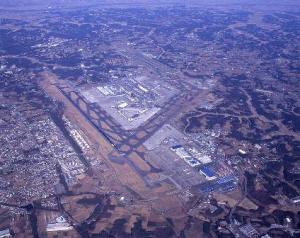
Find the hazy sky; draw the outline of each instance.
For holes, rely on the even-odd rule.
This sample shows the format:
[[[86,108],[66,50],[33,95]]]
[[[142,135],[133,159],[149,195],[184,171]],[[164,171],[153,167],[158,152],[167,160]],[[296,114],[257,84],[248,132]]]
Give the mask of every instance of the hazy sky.
[[[91,5],[98,4],[99,6],[110,5],[132,6],[137,5],[169,5],[178,4],[207,6],[229,6],[238,8],[243,7],[249,6],[259,8],[257,7],[268,8],[289,8],[292,10],[300,11],[300,0],[0,0],[0,8],[5,8],[3,7],[27,9],[25,8],[48,7],[48,6],[57,7],[55,6],[65,7],[83,5]]]
[[[168,3],[199,4],[214,4],[212,5],[219,4],[294,4],[299,3],[299,0],[1,0],[0,5],[6,6],[23,5],[57,5],[80,4],[93,4],[97,3],[102,4],[131,4],[159,4]]]

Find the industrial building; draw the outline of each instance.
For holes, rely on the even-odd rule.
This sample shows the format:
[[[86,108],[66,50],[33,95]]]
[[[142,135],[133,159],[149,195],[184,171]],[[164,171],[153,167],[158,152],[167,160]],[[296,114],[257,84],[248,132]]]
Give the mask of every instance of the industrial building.
[[[199,171],[200,173],[204,175],[207,180],[213,180],[217,178],[214,171],[208,167],[206,166],[204,166],[200,168]]]
[[[171,147],[171,150],[174,152],[182,159],[192,167],[196,167],[202,164],[197,160],[192,157],[185,149],[184,147],[180,145],[176,145],[176,146]]]
[[[239,229],[241,232],[242,233],[247,237],[250,238],[258,238],[259,236],[259,235],[255,228],[250,224],[248,224],[241,226]]]
[[[49,223],[47,226],[46,231],[49,232],[66,231],[72,230],[73,228],[66,220],[63,216],[61,216],[57,218],[56,219],[54,223]]]

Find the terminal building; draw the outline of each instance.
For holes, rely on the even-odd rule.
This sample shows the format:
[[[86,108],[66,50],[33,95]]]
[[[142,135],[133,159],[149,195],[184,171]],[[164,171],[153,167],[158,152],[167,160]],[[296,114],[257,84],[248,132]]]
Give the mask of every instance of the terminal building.
[[[177,146],[173,146],[172,145],[171,150],[174,152],[182,159],[192,167],[196,167],[202,164],[197,160],[192,157],[185,149],[184,147],[180,145],[175,145]]]

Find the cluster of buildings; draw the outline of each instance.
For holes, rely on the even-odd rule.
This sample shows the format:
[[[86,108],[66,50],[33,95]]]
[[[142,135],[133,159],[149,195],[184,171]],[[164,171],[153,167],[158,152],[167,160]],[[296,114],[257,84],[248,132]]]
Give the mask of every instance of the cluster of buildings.
[[[180,187],[188,187],[195,186],[198,191],[209,193],[215,191],[228,191],[234,189],[237,183],[237,179],[229,169],[225,171],[218,165],[219,161],[215,158],[216,152],[216,146],[214,142],[214,137],[208,135],[191,135],[183,134],[174,127],[168,124],[165,124],[147,140],[143,143],[152,159],[158,157],[157,161],[168,174],[171,174],[172,181],[175,181]],[[218,132],[215,132],[214,135]]]
[[[89,102],[98,104],[126,130],[130,130],[135,129],[143,124],[160,110],[162,105],[167,102],[170,98],[176,94],[177,90],[166,84],[162,84],[158,80],[145,76],[135,77],[132,75],[121,79],[113,79],[107,84],[99,85],[80,89],[81,93]]]
[[[202,164],[201,163],[198,159],[197,159],[193,157],[192,156],[190,153],[188,153],[182,145],[176,145],[171,147],[171,150],[175,152],[177,156],[179,156],[181,158],[192,167],[196,167]]]
[[[66,128],[70,135],[74,140],[80,148],[81,149],[83,153],[88,151],[90,148],[90,144],[87,138],[83,132],[72,123],[64,116],[63,115],[62,119],[64,122],[65,128]]]
[[[36,121],[32,123],[29,123],[18,109],[14,106],[6,105],[4,110],[0,111],[6,114],[3,118],[4,123],[2,123],[0,137],[1,149],[1,160],[0,172],[1,180],[6,182],[5,186],[2,182],[1,191],[1,202],[14,201],[21,204],[26,203],[32,199],[40,197],[45,197],[53,192],[53,186],[57,181],[55,166],[55,162],[51,155],[52,151],[47,151],[47,147],[44,146],[47,142],[45,137],[49,135],[47,130],[45,127],[48,123],[45,121]],[[42,134],[44,135],[44,139],[42,138]]]
[[[189,145],[184,146],[180,145],[171,146],[171,150],[180,158],[186,162],[189,166],[193,168],[205,177],[206,182],[200,183],[197,187],[199,191],[209,193],[209,192],[220,191],[224,192],[232,190],[236,187],[238,179],[232,174],[222,175],[224,174],[218,174],[215,168],[218,161],[213,161],[209,155],[205,154],[201,154],[196,148],[187,146],[191,146]],[[187,149],[184,147],[188,147]]]
[[[48,223],[46,229],[47,232],[69,231],[73,229],[73,226],[70,225],[66,219],[62,216],[55,218],[55,221]]]
[[[20,205],[25,205],[38,198],[45,198],[54,193],[54,185],[58,183],[58,173],[57,166],[60,166],[63,174],[68,184],[72,184],[76,181],[77,177],[85,172],[85,167],[72,147],[52,119],[44,114],[38,115],[38,111],[31,111],[30,104],[24,104],[18,105],[1,105],[0,141],[1,147],[0,155],[1,159],[0,164],[0,191],[1,195],[0,201],[14,203]],[[32,116],[31,113],[36,113],[35,120],[32,120]]]

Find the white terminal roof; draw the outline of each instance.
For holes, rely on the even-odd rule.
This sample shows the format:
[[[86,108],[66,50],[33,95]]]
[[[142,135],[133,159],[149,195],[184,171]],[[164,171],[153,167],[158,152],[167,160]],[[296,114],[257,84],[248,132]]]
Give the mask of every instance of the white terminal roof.
[[[210,156],[203,154],[196,149],[195,148],[191,148],[193,149],[190,149],[190,152],[194,158],[201,162],[203,164],[207,164],[212,162],[212,160]]]
[[[179,147],[181,148],[177,148],[174,150],[177,155],[182,158],[187,158],[191,157],[186,151],[183,147]]]
[[[128,106],[128,103],[126,102],[121,102],[118,106],[118,108],[124,108]]]
[[[148,92],[148,88],[147,90],[146,88],[139,84],[138,85],[138,86],[142,91],[147,92]]]

